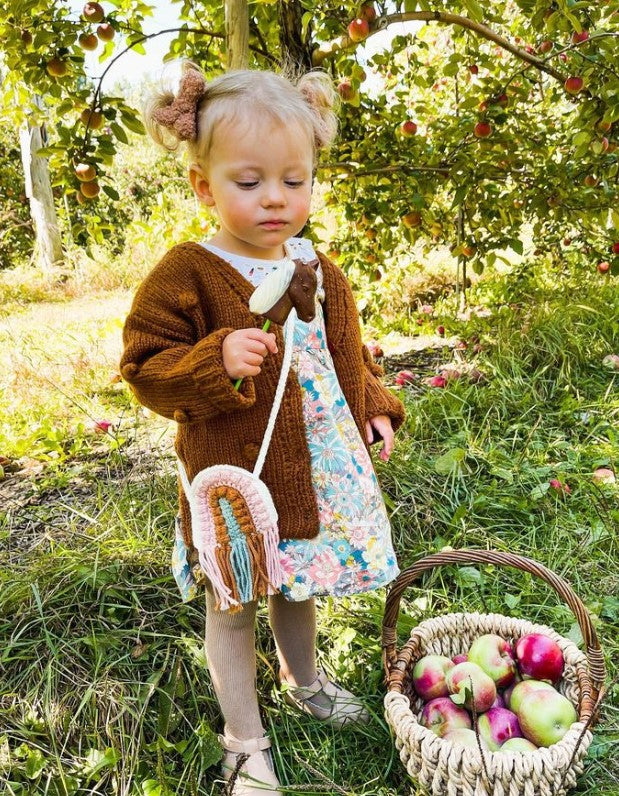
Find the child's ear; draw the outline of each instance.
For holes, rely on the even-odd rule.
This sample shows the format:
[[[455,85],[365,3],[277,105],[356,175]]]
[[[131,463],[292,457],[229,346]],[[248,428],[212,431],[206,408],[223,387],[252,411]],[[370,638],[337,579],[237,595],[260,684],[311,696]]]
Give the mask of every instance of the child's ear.
[[[214,206],[215,202],[211,192],[210,184],[202,167],[196,163],[192,163],[189,167],[189,180],[193,190],[198,200],[202,203],[208,206]]]

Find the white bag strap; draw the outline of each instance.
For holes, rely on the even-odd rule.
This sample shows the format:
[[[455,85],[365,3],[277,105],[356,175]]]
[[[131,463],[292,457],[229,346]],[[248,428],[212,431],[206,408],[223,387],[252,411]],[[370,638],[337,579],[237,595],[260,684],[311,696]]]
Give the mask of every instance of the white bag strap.
[[[263,466],[271,439],[276,419],[282,401],[286,381],[291,364],[293,344],[294,329],[297,316],[296,310],[293,306],[284,325],[284,354],[282,368],[276,390],[273,404],[263,441],[252,474],[258,479]],[[182,485],[188,500],[190,500],[191,486],[186,470],[181,460],[177,457],[179,472]]]
[[[284,343],[285,347],[282,368],[275,394],[273,406],[270,415],[265,434],[253,472],[258,479],[263,466],[271,439],[276,419],[278,413],[285,388],[285,385],[291,363],[293,344],[294,329],[297,316],[296,310],[293,306],[284,325]]]

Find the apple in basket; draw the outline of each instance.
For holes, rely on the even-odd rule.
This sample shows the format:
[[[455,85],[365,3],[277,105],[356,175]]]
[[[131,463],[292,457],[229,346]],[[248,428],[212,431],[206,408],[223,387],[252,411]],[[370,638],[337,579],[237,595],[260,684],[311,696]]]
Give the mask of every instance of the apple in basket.
[[[520,703],[517,713],[518,720],[524,737],[538,746],[550,746],[560,741],[569,729],[572,724],[578,720],[576,710],[568,699],[554,689],[541,689],[529,694]]]
[[[516,642],[515,651],[520,672],[524,679],[546,680],[554,684],[560,679],[564,666],[564,659],[561,649],[557,643],[548,636],[540,633],[534,633],[522,637]]]
[[[476,664],[468,661],[456,665],[447,672],[446,679],[451,699],[457,704],[472,709],[477,713],[482,713],[489,709],[496,699],[497,691],[493,679],[488,675]]]
[[[456,655],[452,658],[453,664],[457,664],[468,661],[468,655],[467,653],[464,653]]]
[[[420,724],[429,729],[440,737],[453,730],[457,729],[466,728],[470,729],[472,725],[471,719],[468,713],[464,708],[456,706],[449,697],[441,697],[432,700],[425,705],[422,712],[420,720]]]
[[[535,751],[538,747],[524,737],[517,737],[509,739],[502,744],[498,751],[503,752],[524,752]]]
[[[546,682],[535,680],[525,680],[515,685],[508,698],[507,707],[516,714],[523,700],[528,694],[538,690],[553,689],[553,686]]]
[[[507,708],[507,706],[505,702],[504,696],[497,692],[497,696],[493,704],[492,704],[490,709],[495,708]]]
[[[495,751],[499,749],[503,743],[511,738],[522,737],[523,735],[516,714],[511,711],[504,708],[496,707],[498,708],[491,708],[485,713],[478,717],[478,729],[481,736],[486,742],[491,751]]]
[[[444,736],[444,739],[461,745],[466,747],[473,748],[478,750],[480,744],[483,751],[490,751],[484,739],[480,736],[479,743],[475,731],[471,729],[460,728],[451,731]]]
[[[516,665],[512,648],[509,642],[495,634],[486,634],[474,639],[468,653],[468,660],[480,666],[493,680],[497,688],[503,688],[509,686],[514,680],[516,673]]]
[[[412,678],[414,687],[419,697],[426,702],[439,697],[447,697],[449,694],[446,683],[445,677],[448,670],[454,666],[452,660],[445,656],[432,654],[422,657],[416,664],[413,670]]]

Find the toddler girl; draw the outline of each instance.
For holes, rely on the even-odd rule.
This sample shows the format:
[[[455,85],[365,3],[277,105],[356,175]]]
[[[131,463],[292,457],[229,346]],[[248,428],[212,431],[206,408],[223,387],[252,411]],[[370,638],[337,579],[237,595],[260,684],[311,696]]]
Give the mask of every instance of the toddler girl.
[[[278,592],[268,598],[269,619],[274,635],[285,699],[294,708],[334,725],[368,721],[363,703],[316,667],[316,595],[351,595],[384,586],[398,575],[387,515],[368,451],[375,432],[383,441],[380,457],[386,461],[392,451],[394,432],[404,419],[403,405],[380,382],[381,371],[362,342],[354,297],[342,271],[300,235],[308,219],[317,152],[330,144],[336,134],[335,93],[328,75],[317,71],[296,78],[265,71],[237,70],[207,81],[196,67],[186,63],[178,94],[155,96],[146,113],[150,135],[170,148],[186,141],[190,160],[189,179],[197,200],[216,211],[219,230],[208,240],[176,244],[140,285],[125,325],[121,371],[140,403],[177,423],[176,451],[191,481],[201,469],[220,463],[251,470],[263,439],[282,364],[284,341],[279,323],[266,333],[247,303],[260,280],[291,258],[317,262],[316,316],[312,322],[295,321],[291,367],[261,477],[271,493],[278,515],[279,557],[284,577]],[[236,796],[281,793],[259,710],[256,689],[255,600],[236,613],[220,610],[211,583],[206,579],[206,654],[213,685],[225,721],[223,775],[228,781],[237,766],[232,792]],[[181,482],[177,540],[192,561],[193,549],[190,510]]]

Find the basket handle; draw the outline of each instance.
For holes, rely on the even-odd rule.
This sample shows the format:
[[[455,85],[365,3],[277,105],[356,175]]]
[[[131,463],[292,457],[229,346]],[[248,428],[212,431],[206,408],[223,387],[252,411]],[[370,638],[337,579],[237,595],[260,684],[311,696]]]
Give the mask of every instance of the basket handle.
[[[397,661],[396,644],[396,629],[402,592],[426,571],[439,566],[454,564],[459,565],[475,563],[482,563],[513,567],[537,576],[550,585],[567,604],[575,616],[580,627],[585,645],[592,685],[598,694],[602,688],[606,677],[606,671],[602,653],[595,629],[586,608],[569,584],[556,574],[538,562],[515,554],[489,550],[464,549],[437,553],[421,559],[402,572],[391,585],[387,596],[382,628],[383,663],[387,678]]]

